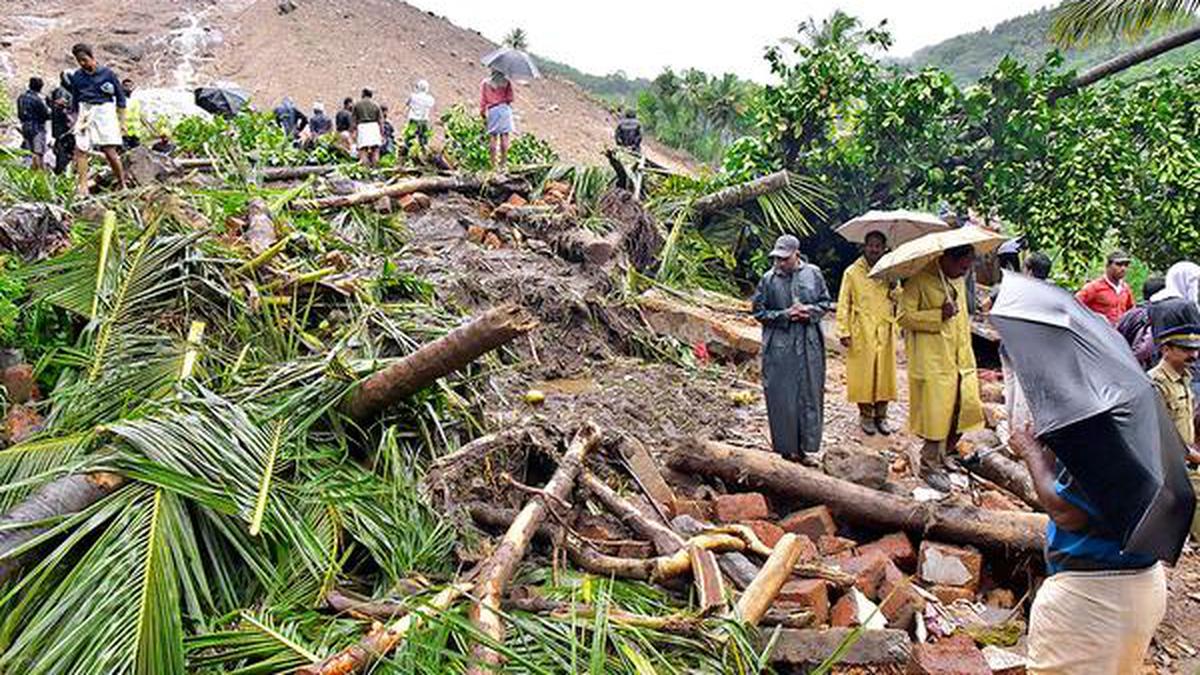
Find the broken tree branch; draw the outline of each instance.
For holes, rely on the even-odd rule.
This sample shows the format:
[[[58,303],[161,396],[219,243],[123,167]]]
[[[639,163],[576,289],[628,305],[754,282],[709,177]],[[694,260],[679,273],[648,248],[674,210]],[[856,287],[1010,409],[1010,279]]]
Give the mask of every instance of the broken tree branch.
[[[780,539],[758,575],[738,600],[736,607],[736,616],[740,617],[745,623],[752,626],[757,625],[776,598],[781,588],[791,575],[802,551],[801,544],[796,534],[788,533]]]
[[[787,171],[779,171],[747,182],[723,188],[694,202],[692,208],[696,217],[701,218],[710,214],[735,207],[764,195],[784,189],[788,185],[789,179]]]
[[[511,177],[492,177],[485,180],[473,175],[456,175],[454,176],[431,176],[404,180],[390,185],[363,190],[347,195],[339,195],[310,199],[292,201],[290,208],[297,211],[308,211],[350,207],[362,204],[371,204],[383,197],[396,198],[413,193],[472,192],[490,191],[529,193],[529,183],[523,179]]]
[[[416,607],[389,625],[377,623],[359,642],[317,663],[299,668],[295,672],[299,675],[348,675],[364,670],[377,659],[386,656],[402,641],[409,632],[420,625],[427,611],[440,612],[450,607],[456,599],[471,588],[469,584],[454,584],[440,591],[427,605]]]
[[[440,378],[464,367],[484,354],[497,348],[534,328],[538,322],[522,308],[511,303],[491,309],[467,323],[363,380],[349,395],[343,405],[347,413],[354,418],[360,420],[372,417],[404,397],[412,394]]]
[[[806,502],[826,504],[838,519],[886,530],[900,529],[920,535],[931,534],[947,542],[968,543],[995,548],[1003,547],[1028,551],[1041,551],[1047,520],[1044,515],[1013,512],[996,512],[969,506],[957,506],[934,503],[919,503],[909,498],[873,490],[793,463],[771,453],[741,448],[711,441],[691,440],[676,449],[668,458],[668,465],[677,470],[720,477],[727,482],[754,486]]]
[[[978,450],[959,461],[962,467],[1008,491],[1036,510],[1042,510],[1029,473],[1025,466],[1004,456],[998,449],[989,448]]]
[[[524,556],[530,541],[545,517],[549,507],[542,498],[534,498],[527,503],[512,524],[490,558],[482,566],[475,589],[476,602],[471,611],[471,621],[478,630],[499,644],[503,642],[504,628],[499,612],[504,591]],[[597,427],[589,421],[576,435],[545,488],[546,493],[562,500],[569,496],[586,456],[600,441],[600,433]],[[483,644],[476,644],[474,651],[475,663],[468,672],[479,675],[492,671],[502,662],[500,654]]]

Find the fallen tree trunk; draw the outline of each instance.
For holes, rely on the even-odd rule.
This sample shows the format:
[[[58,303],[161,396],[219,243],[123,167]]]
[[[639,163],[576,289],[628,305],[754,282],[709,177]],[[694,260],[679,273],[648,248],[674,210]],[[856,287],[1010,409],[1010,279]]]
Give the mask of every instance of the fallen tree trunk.
[[[499,612],[502,598],[508,584],[524,556],[530,541],[545,517],[548,509],[547,499],[563,502],[570,495],[587,454],[600,442],[600,432],[594,425],[588,422],[575,436],[555,472],[543,490],[544,496],[538,496],[527,503],[510,527],[490,558],[486,561],[481,569],[474,593],[477,600],[470,613],[471,622],[480,632],[499,644],[503,643],[504,627]],[[473,651],[475,663],[468,672],[480,675],[494,670],[501,664],[501,656],[492,648],[478,643]]]
[[[455,600],[469,589],[469,584],[456,584],[448,587],[438,593],[427,605],[414,609],[389,625],[377,624],[357,643],[317,663],[299,668],[295,672],[299,675],[347,675],[366,670],[376,659],[386,656],[397,646],[412,629],[419,627],[425,616],[424,611],[431,610],[437,612],[446,610]]]
[[[1065,89],[1050,93],[1049,99],[1052,104],[1059,98],[1089,86],[1101,80],[1156,57],[1166,52],[1191,43],[1200,40],[1200,26],[1194,26],[1163,37],[1148,44],[1103,62],[1081,73]]]
[[[276,181],[295,180],[304,178],[315,175],[325,175],[331,173],[337,169],[337,165],[308,165],[306,166],[284,167],[270,167],[262,170],[261,175],[262,179],[267,182]]]
[[[991,548],[1001,547],[1027,551],[1041,551],[1047,520],[1044,515],[1013,512],[996,512],[969,506],[957,506],[917,502],[909,498],[873,490],[788,461],[772,453],[741,448],[710,441],[690,440],[679,447],[668,457],[668,465],[677,470],[719,477],[728,482],[752,486],[811,503],[826,504],[838,519],[885,530],[900,529],[923,536],[928,534],[948,542],[968,543]]]
[[[291,203],[290,208],[297,211],[306,211],[345,208],[362,204],[371,204],[383,197],[396,198],[413,193],[472,192],[492,191],[528,193],[530,184],[522,179],[510,177],[482,179],[472,175],[456,175],[454,176],[431,176],[404,180],[390,185],[360,191],[345,195],[339,195],[303,200],[297,200]]]
[[[35,539],[48,530],[48,526],[18,527],[23,523],[36,523],[74,514],[87,508],[117,489],[124,481],[123,476],[107,473],[70,475],[57,479],[37,489],[25,500],[0,518],[0,586],[4,585],[18,571],[34,552],[30,551],[16,557],[9,557],[11,553]]]
[[[372,417],[399,400],[427,386],[440,378],[464,367],[486,353],[495,349],[536,327],[536,320],[519,306],[507,304],[492,309],[389,366],[363,380],[349,395],[343,405],[346,412],[352,417],[360,420]]]
[[[743,183],[723,188],[711,194],[697,200],[693,204],[693,213],[700,218],[713,213],[735,207],[764,195],[784,189],[788,185],[789,177],[787,171],[780,171]]]
[[[961,465],[967,470],[995,484],[1011,493],[1036,510],[1042,511],[1029,471],[1023,464],[1007,458],[998,449],[982,449],[959,461]]]
[[[739,599],[736,606],[736,616],[749,625],[757,625],[777,596],[781,588],[791,575],[802,551],[798,536],[789,532],[781,538],[759,573]]]
[[[569,261],[601,266],[610,261],[622,247],[623,235],[617,230],[602,235],[585,228],[573,216],[563,213],[557,206],[541,206],[537,205],[515,206],[504,204],[495,210],[495,216],[517,228],[525,237],[544,241],[552,247],[559,256]]]

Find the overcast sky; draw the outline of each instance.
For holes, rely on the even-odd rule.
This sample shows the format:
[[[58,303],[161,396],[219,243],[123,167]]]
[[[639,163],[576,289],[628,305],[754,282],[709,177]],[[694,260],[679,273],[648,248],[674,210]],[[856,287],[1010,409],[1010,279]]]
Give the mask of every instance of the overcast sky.
[[[783,1],[748,0],[715,2],[704,0],[614,0],[581,2],[565,0],[408,0],[411,4],[447,17],[458,26],[476,29],[495,42],[517,25],[528,33],[532,51],[598,75],[622,69],[629,75],[652,77],[668,65],[675,68],[696,67],[714,74],[729,72],[761,80],[768,74],[761,56],[765,46],[794,33],[797,25],[810,16],[823,18],[839,7],[873,25],[886,18],[895,41],[891,56],[905,56],[919,48],[965,32],[977,31],[1011,17],[1052,4],[1052,0],[831,0]]]

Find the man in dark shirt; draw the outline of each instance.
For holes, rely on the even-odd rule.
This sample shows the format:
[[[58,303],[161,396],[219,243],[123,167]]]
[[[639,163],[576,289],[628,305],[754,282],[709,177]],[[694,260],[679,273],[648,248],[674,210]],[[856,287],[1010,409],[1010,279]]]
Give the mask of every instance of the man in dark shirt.
[[[618,123],[615,132],[615,140],[618,146],[625,148],[635,153],[640,154],[641,150],[642,136],[642,132],[640,124],[633,109],[626,110],[623,118]]]
[[[275,120],[283,129],[289,139],[295,140],[308,125],[308,119],[295,105],[290,97],[284,97],[281,103],[274,111]]]
[[[395,148],[395,129],[393,124],[389,121],[388,116],[389,108],[385,105],[381,107],[381,132],[383,140],[381,148],[381,156],[389,155]]]
[[[54,172],[60,175],[64,173],[72,160],[75,148],[75,139],[72,126],[73,122],[71,115],[71,97],[68,91],[61,86],[54,89],[50,98],[51,117],[50,118],[55,158]]]
[[[380,149],[383,143],[382,126],[382,112],[379,106],[373,99],[373,92],[365,87],[362,91],[362,97],[351,109],[354,136],[361,162],[366,166],[371,167],[377,166],[380,155]]]
[[[342,109],[337,112],[335,118],[335,128],[337,132],[350,132],[352,125],[352,114],[351,110],[354,103],[352,98],[348,97],[343,100]]]
[[[32,168],[39,171],[44,169],[44,156],[46,149],[46,124],[50,117],[50,111],[42,97],[41,92],[44,84],[41,78],[33,77],[29,80],[28,89],[18,97],[17,108],[23,142],[21,146],[31,152],[32,158]]]
[[[309,120],[309,131],[311,136],[318,137],[330,132],[333,127],[333,122],[326,114],[323,104],[318,102],[313,105],[313,112]]]
[[[72,54],[81,68],[64,75],[64,84],[71,95],[73,111],[77,112],[75,162],[77,177],[77,190],[80,195],[88,195],[88,153],[95,148],[103,153],[121,189],[126,188],[125,172],[119,155],[126,129],[125,109],[126,98],[119,79],[111,69],[99,65],[90,46],[80,43],[73,46]]]

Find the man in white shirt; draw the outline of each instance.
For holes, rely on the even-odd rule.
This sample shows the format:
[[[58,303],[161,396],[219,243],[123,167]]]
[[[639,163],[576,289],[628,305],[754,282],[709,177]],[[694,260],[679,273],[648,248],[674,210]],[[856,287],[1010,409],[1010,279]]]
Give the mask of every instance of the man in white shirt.
[[[429,83],[425,80],[419,80],[407,101],[407,120],[403,140],[403,152],[405,156],[412,156],[412,142],[417,142],[421,155],[426,151],[430,136],[430,119],[435,103],[435,99],[429,92]]]

